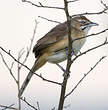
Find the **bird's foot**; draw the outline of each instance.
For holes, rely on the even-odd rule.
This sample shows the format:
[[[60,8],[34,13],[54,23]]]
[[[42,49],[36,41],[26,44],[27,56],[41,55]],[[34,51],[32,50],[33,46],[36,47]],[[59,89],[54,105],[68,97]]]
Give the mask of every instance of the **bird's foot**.
[[[67,80],[70,76],[71,75],[66,73],[66,71],[63,75],[63,78],[64,76]],[[69,73],[70,73],[70,72],[69,71]]]

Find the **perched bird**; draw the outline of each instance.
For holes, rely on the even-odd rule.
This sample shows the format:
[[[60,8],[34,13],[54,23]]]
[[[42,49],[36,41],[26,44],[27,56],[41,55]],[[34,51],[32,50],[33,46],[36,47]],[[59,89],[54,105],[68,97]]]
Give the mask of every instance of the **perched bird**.
[[[33,53],[35,54],[36,61],[35,61],[33,66],[31,70],[27,76],[21,87],[19,94],[19,96],[21,96],[28,84],[35,71],[36,71],[40,68],[47,62],[48,62],[52,63],[57,64],[67,59],[68,55],[68,31],[67,22],[65,22],[58,25],[51,30],[43,37],[39,40],[38,40],[36,45],[35,45],[33,49]],[[77,38],[80,38],[86,36],[91,27],[99,24],[92,22],[89,20],[84,16],[77,16],[73,18],[71,18],[71,36],[73,40]],[[84,39],[80,39],[73,42],[72,47],[72,55],[77,55],[77,54],[81,48],[84,44],[86,40],[86,38],[82,38]]]

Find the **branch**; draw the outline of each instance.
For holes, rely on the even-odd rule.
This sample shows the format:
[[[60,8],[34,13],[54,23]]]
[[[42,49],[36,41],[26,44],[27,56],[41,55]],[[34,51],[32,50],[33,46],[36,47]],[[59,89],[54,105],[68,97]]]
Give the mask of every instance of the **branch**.
[[[4,48],[0,46],[0,49],[6,53],[8,55],[16,62],[20,64],[27,69],[32,72],[30,68],[26,65],[17,60],[10,52],[9,50],[9,52],[4,49]],[[43,76],[36,74],[38,73],[34,73],[34,74],[43,80],[49,82],[60,85],[62,85],[62,83],[60,83],[53,81],[47,79],[42,77]]]
[[[107,39],[107,37],[104,42],[101,44],[87,50],[83,52],[78,55],[73,59],[72,58],[71,64],[78,58],[83,55],[91,51],[103,46],[108,44]]]
[[[101,4],[105,7],[104,9],[98,12],[90,12],[92,13],[87,12],[80,14],[72,15],[71,17],[79,16],[88,15],[99,15],[104,13],[108,13],[105,11],[108,11],[108,6],[101,0]]]
[[[79,14],[73,15],[71,17],[81,16],[88,15],[99,15],[105,13],[106,13],[106,12],[108,9],[105,9],[99,12],[90,12],[92,13],[87,12]]]
[[[19,98],[29,106],[35,110],[40,110],[38,109],[32,105],[27,101],[25,97],[23,98]]]
[[[66,72],[64,73],[64,77],[62,86],[61,91],[60,99],[59,103],[58,110],[62,110],[63,108],[64,102],[64,98],[66,90],[67,83],[70,71],[71,63],[71,58],[72,54],[71,56],[72,44],[71,31],[71,18],[68,11],[68,4],[67,0],[64,0],[64,8],[65,6],[64,10],[66,15],[67,20],[68,34],[68,43],[69,41],[68,46],[68,51],[69,49],[68,53],[69,52],[67,61]]]
[[[0,53],[1,57],[3,62],[8,70],[9,70],[10,74],[16,83],[17,85],[18,82],[12,72],[12,70],[13,62],[10,69],[4,58],[1,52]]]
[[[69,0],[71,1],[67,1],[67,3],[70,3],[75,2],[80,0],[71,0],[73,1]]]
[[[0,105],[1,108],[4,108],[2,110],[10,109],[15,110],[19,110],[17,108],[11,107],[15,104],[13,104],[9,106],[4,105]]]
[[[37,102],[37,106],[38,110],[40,110],[40,106],[38,100]]]
[[[34,39],[36,33],[37,25],[37,21],[35,19],[35,26],[32,38],[31,37],[31,42],[29,48],[27,48],[27,51],[26,56],[23,62],[24,65],[25,63],[26,62],[31,51]]]
[[[53,20],[51,20],[47,18],[40,16],[38,16],[38,17],[46,20],[52,22],[60,24],[61,22]]]
[[[99,32],[95,33],[82,37],[74,39],[73,42],[77,40],[83,39],[84,38],[88,38],[89,37],[98,35],[106,32],[107,30],[108,32],[108,28],[105,29]]]
[[[55,9],[59,9],[64,10],[64,8],[59,7],[55,7],[51,6],[53,7],[49,6],[47,6],[43,5],[40,1],[39,3],[38,1],[39,5],[27,0],[22,0],[22,2],[25,2],[37,7],[42,8],[46,8]]]
[[[92,72],[96,66],[105,58],[106,58],[106,56],[102,56],[104,57],[100,58],[98,62],[96,62],[96,64],[92,67],[91,68],[85,75],[84,73],[84,75],[75,86],[65,97],[66,98],[74,92],[74,91],[85,78],[89,73],[90,75],[91,70]]]
[[[52,83],[59,85],[61,85],[63,84],[55,81],[49,80],[45,78],[40,74],[39,77],[44,81],[46,81]],[[37,76],[37,74],[35,72],[34,74]]]
[[[102,3],[104,7],[107,8],[108,8],[108,6],[101,0],[101,5]]]

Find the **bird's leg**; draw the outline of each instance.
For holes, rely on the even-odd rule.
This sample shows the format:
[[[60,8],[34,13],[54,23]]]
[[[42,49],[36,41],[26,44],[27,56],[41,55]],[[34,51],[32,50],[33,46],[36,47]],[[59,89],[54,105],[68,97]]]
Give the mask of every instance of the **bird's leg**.
[[[62,66],[57,63],[56,65],[64,72],[63,75],[63,77],[70,77],[68,76],[67,76],[66,71]],[[70,73],[70,72],[69,71],[69,73]]]
[[[73,56],[75,52],[74,53],[74,49],[71,50],[71,55]],[[69,55],[69,52],[67,50],[67,55]]]
[[[62,66],[57,63],[56,64],[65,74],[66,71]]]
[[[71,50],[71,55],[74,55],[75,51],[74,53],[74,49]]]

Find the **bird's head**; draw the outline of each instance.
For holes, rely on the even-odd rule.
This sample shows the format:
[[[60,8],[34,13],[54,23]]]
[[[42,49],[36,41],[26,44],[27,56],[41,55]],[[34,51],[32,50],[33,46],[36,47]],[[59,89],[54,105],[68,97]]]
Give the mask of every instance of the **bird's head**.
[[[73,23],[75,27],[82,30],[86,33],[87,33],[92,26],[98,26],[98,24],[94,22],[92,22],[84,16],[77,16],[73,18],[72,17],[72,21],[75,23]]]

